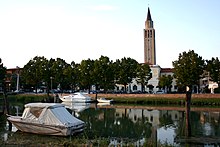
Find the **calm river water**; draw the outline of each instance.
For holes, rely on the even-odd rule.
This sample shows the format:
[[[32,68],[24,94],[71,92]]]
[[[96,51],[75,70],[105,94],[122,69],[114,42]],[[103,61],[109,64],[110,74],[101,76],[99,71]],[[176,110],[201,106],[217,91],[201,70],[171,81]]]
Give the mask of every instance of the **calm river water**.
[[[8,124],[4,116],[0,117],[0,128],[1,142],[4,146],[17,144],[22,145],[22,144],[27,146],[31,144],[33,146],[39,143],[49,146],[51,142],[57,142],[58,146],[63,144],[65,140],[70,141],[76,138],[78,139],[87,140],[88,145],[91,140],[106,141],[109,146],[144,146],[147,141],[152,141],[159,144],[166,144],[174,146],[185,146],[186,144],[194,146],[220,146],[220,108],[191,108],[189,121],[187,121],[185,109],[184,107],[158,106],[159,107],[153,106],[119,105],[99,105],[93,103],[91,104],[70,104],[64,103],[71,114],[86,122],[86,128],[82,133],[71,137],[65,137],[49,136],[37,135],[19,132],[14,126],[10,132],[8,129]],[[11,114],[17,115],[21,115],[23,111],[23,104],[14,104],[10,106]],[[189,138],[185,137],[191,134]]]

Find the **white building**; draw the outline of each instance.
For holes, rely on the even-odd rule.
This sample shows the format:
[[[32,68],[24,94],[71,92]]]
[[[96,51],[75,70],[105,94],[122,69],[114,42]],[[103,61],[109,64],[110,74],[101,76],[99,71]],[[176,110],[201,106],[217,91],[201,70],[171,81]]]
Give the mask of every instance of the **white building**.
[[[159,84],[159,80],[160,76],[166,75],[166,76],[170,75],[173,76],[173,73],[171,68],[162,68],[158,65],[152,65],[150,66],[152,73],[152,78],[149,80],[147,85],[145,85],[145,92],[150,93],[155,93],[160,90],[162,90],[165,94],[167,90],[165,89],[159,89],[158,84]],[[134,78],[131,83],[129,83],[126,87],[126,92],[129,93],[136,93],[141,92],[141,84],[137,82],[137,80],[138,79]],[[177,80],[173,79],[172,87],[171,88],[171,92],[176,92],[177,90],[176,81]],[[118,87],[117,90],[124,90],[124,86],[122,85],[115,85]],[[150,88],[151,86],[152,88],[152,89]]]

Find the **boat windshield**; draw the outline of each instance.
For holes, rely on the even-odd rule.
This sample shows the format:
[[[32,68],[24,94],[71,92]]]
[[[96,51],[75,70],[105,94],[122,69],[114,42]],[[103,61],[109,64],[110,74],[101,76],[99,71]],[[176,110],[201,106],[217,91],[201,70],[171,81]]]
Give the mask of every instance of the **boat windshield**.
[[[30,109],[30,113],[36,117],[37,119],[39,117],[43,110],[43,108],[35,107]]]

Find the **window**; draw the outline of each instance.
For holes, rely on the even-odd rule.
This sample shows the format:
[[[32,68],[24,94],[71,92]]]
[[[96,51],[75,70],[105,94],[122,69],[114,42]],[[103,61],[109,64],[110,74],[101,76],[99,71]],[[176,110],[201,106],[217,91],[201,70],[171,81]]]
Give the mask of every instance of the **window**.
[[[44,108],[31,108],[30,113],[32,113],[37,119],[39,117],[43,109]]]
[[[177,89],[178,86],[176,85],[175,84],[174,89]]]
[[[151,116],[150,119],[151,122],[153,122],[153,116]]]
[[[133,90],[137,90],[137,86],[135,84],[133,87]]]
[[[152,38],[152,30],[150,30],[150,38]]]

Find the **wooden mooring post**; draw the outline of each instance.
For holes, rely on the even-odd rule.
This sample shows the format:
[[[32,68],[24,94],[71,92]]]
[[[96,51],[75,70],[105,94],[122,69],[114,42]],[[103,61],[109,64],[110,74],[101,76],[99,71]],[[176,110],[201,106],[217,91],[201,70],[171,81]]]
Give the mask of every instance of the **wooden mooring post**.
[[[190,118],[190,114],[191,100],[192,92],[191,94],[191,89],[188,87],[187,86],[186,93],[186,101],[185,105],[186,109],[186,131],[185,129],[186,132],[185,133],[186,137],[191,137],[191,127]]]

